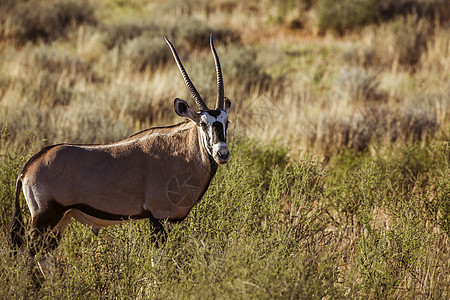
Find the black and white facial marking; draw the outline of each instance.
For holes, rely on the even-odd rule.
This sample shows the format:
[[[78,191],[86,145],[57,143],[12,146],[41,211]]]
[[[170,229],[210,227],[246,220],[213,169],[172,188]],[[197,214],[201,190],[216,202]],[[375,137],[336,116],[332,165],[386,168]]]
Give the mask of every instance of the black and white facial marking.
[[[175,112],[180,116],[188,118],[194,122],[199,127],[204,145],[209,154],[212,156],[217,163],[222,164],[228,162],[230,155],[229,149],[226,140],[226,133],[228,125],[228,111],[231,104],[229,100],[225,101],[224,110],[219,109],[213,110],[209,110],[198,113],[192,110],[184,100],[177,98],[174,103]]]
[[[220,110],[211,110],[200,113],[200,120],[199,125],[202,130],[202,136],[204,144],[207,149],[209,153],[214,159],[217,163],[222,164],[226,163],[230,159],[230,154],[228,146],[226,142],[226,132],[228,125],[228,115],[226,111]]]

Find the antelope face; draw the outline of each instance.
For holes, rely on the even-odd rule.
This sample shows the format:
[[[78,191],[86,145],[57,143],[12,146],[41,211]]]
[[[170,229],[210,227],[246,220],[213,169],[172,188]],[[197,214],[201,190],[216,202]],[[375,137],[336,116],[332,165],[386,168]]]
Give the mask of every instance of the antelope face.
[[[200,118],[199,125],[201,127],[204,143],[209,153],[214,159],[217,163],[222,164],[226,163],[230,159],[230,154],[228,146],[226,142],[226,133],[228,125],[228,115],[226,111],[220,110],[210,110],[200,114]]]
[[[194,122],[198,127],[200,131],[204,145],[209,154],[213,157],[216,162],[220,164],[225,164],[230,159],[230,154],[228,146],[226,142],[226,133],[228,126],[228,111],[231,105],[230,99],[225,98],[225,102],[224,109],[209,110],[197,113],[192,109],[188,105],[184,100],[177,98],[174,103],[174,107],[175,111],[179,116],[187,118]]]
[[[229,99],[224,96],[224,90],[222,72],[220,62],[215,48],[212,33],[210,36],[210,45],[214,60],[217,78],[217,96],[216,105],[214,110],[210,110],[199,94],[189,77],[172,43],[166,37],[165,39],[171,50],[174,58],[185,82],[197,105],[201,111],[197,113],[189,107],[186,101],[176,97],[174,104],[175,112],[180,116],[188,118],[198,126],[204,147],[217,163],[222,164],[226,163],[230,157],[229,147],[226,143],[226,132],[228,125],[228,113],[231,103]]]

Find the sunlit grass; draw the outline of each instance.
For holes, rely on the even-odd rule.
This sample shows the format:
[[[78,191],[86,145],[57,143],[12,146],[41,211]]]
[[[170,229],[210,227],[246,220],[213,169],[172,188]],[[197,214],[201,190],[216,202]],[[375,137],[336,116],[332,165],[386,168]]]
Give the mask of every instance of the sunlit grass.
[[[40,290],[33,289],[32,272],[34,261],[23,253],[11,258],[5,236],[2,232],[2,278],[1,293],[7,297],[27,296],[124,298],[195,297],[320,298],[326,295],[339,298],[345,296],[378,298],[382,296],[399,297],[429,296],[444,299],[448,294],[449,229],[448,218],[449,160],[448,145],[433,144],[423,148],[417,146],[390,149],[375,157],[350,151],[336,157],[330,166],[305,155],[290,159],[285,150],[274,146],[262,149],[256,142],[232,143],[233,161],[220,168],[207,193],[184,222],[173,225],[165,244],[158,250],[150,240],[151,226],[148,221],[137,221],[100,230],[98,238],[87,228],[74,221],[68,228],[60,246],[51,253],[50,271]],[[2,168],[14,166],[12,162],[2,161]],[[11,193],[6,189],[7,180],[2,186],[2,193]],[[8,213],[11,209],[2,205]],[[13,161],[21,162],[20,156]]]

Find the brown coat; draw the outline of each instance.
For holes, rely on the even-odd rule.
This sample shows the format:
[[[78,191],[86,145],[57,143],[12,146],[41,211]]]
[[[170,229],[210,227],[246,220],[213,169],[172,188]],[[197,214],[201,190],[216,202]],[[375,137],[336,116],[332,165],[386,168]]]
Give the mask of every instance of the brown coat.
[[[156,219],[178,220],[184,218],[206,190],[218,165],[210,157],[202,145],[199,129],[193,122],[185,122],[174,126],[149,129],[119,142],[106,145],[82,145],[62,144],[47,148],[37,154],[27,163],[19,177],[23,182],[23,191],[32,215],[33,223],[39,230],[51,224],[43,224],[36,219],[43,215],[48,219],[50,213],[56,210],[55,218],[59,219],[56,225],[57,230],[63,231],[72,217],[89,226],[96,228],[119,223],[130,218],[141,218],[150,214]]]

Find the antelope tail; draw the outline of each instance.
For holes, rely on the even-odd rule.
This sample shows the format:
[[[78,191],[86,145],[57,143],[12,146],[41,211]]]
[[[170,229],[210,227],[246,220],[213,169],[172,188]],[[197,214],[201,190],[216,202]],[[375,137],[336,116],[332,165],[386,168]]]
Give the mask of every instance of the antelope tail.
[[[11,248],[16,251],[23,245],[24,241],[25,227],[24,229],[23,220],[20,204],[20,196],[22,185],[22,181],[20,177],[16,181],[15,197],[14,212],[9,226],[10,230],[10,240]]]

